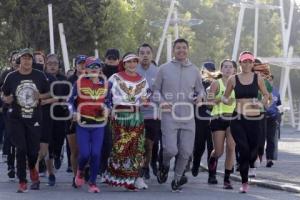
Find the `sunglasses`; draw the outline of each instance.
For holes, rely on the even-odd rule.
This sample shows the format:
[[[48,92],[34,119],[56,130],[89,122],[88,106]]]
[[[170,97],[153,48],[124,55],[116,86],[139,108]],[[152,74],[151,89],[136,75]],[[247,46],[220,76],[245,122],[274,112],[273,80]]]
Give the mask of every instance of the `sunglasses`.
[[[98,69],[102,68],[98,65],[95,64],[91,65],[85,68],[92,69]]]

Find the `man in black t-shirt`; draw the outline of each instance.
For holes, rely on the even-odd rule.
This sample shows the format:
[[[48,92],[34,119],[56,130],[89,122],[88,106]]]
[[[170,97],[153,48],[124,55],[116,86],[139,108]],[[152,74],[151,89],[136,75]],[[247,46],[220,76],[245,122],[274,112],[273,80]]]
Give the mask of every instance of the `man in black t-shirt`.
[[[3,130],[4,134],[3,147],[3,157],[5,157],[6,155],[7,161],[7,170],[8,170],[7,174],[9,178],[9,179],[14,180],[15,178],[15,147],[12,145],[11,140],[8,134],[7,127],[7,111],[10,105],[6,104],[2,102],[2,106],[1,107],[2,111],[1,115],[2,115],[4,122],[4,126]],[[16,62],[16,57],[17,59],[19,51],[13,51],[10,56],[9,62],[10,66],[4,71],[3,72],[0,77],[0,88],[1,88],[7,75],[11,72],[16,70],[19,66]]]
[[[18,61],[20,65],[19,69],[8,74],[2,87],[3,94],[2,99],[4,102],[11,105],[7,112],[8,122],[8,129],[13,145],[15,145],[17,149],[17,173],[19,180],[19,187],[18,192],[27,192],[26,165],[27,161],[30,172],[30,177],[32,182],[31,189],[39,190],[39,178],[38,173],[35,167],[38,155],[40,139],[41,129],[42,112],[40,104],[40,100],[49,97],[49,84],[47,79],[43,72],[32,68],[33,62],[33,53],[28,49],[22,49],[19,54]]]

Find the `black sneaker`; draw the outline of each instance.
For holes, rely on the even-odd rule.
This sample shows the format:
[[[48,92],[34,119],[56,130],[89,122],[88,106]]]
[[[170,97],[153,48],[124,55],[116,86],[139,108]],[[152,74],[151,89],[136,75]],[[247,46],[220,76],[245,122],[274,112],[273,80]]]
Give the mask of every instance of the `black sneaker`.
[[[146,180],[150,179],[150,171],[149,167],[145,167],[144,169],[143,167],[143,174],[144,172],[143,176]]]
[[[191,170],[193,176],[196,177],[198,176],[199,172],[199,167],[197,167],[193,166]]]
[[[48,178],[48,186],[55,186],[56,180],[56,178],[54,174],[50,174]]]
[[[269,168],[270,168],[274,165],[273,160],[272,162],[271,160],[267,162],[266,167]]]
[[[168,178],[169,166],[166,167],[162,166],[161,166],[159,170],[157,175],[157,179],[158,183],[159,183],[161,184],[166,182]]]
[[[54,160],[54,166],[56,170],[60,169],[62,162],[61,163],[61,158],[60,157],[56,157]]]
[[[212,176],[209,176],[208,180],[208,184],[218,184],[218,182],[215,175],[210,175]]]
[[[182,188],[181,187],[188,182],[188,180],[186,176],[182,176],[179,181],[173,180],[171,183],[172,192],[181,192]]]
[[[9,179],[13,180],[14,178],[15,180],[15,170],[12,168],[11,167],[8,171],[7,176],[8,174]]]
[[[34,183],[33,181],[30,187],[31,190],[39,190],[40,188],[40,181],[35,181]]]
[[[233,188],[230,181],[224,181],[223,188],[223,189],[232,190]]]
[[[68,173],[72,173],[73,171],[71,166],[69,166],[66,171]]]

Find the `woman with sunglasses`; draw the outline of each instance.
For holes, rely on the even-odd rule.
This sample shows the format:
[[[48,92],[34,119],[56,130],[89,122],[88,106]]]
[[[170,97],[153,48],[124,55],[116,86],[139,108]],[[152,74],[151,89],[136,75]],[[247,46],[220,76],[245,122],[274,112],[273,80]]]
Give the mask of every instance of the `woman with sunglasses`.
[[[124,56],[120,64],[120,72],[117,73],[111,76],[109,80],[109,95],[111,100],[111,104],[113,107],[111,117],[111,125],[113,142],[111,154],[108,163],[107,171],[105,174],[105,179],[107,183],[113,186],[120,186],[130,190],[141,189],[147,189],[148,187],[143,181],[141,170],[144,165],[144,120],[139,108],[141,105],[146,103],[150,93],[146,79],[139,75],[136,70],[139,59],[139,57],[132,53],[126,53]]]
[[[76,128],[76,136],[79,149],[78,168],[75,180],[76,187],[80,187],[85,183],[84,172],[85,167],[89,161],[90,169],[90,177],[88,183],[88,191],[94,193],[100,192],[100,190],[96,184],[96,179],[100,164],[100,153],[102,148],[104,133],[104,127],[106,122],[104,101],[107,89],[105,80],[99,76],[101,69],[101,65],[100,60],[94,57],[87,57],[85,64],[85,70],[86,74],[81,75],[74,85],[73,87],[72,94],[69,101],[72,107],[74,121],[77,121]]]
[[[245,51],[240,54],[239,61],[241,72],[229,78],[225,92],[222,98],[222,102],[227,105],[231,104],[233,100],[229,97],[233,89],[235,93],[236,105],[230,127],[232,135],[239,151],[240,155],[239,161],[240,163],[240,173],[242,180],[242,186],[240,189],[240,193],[245,193],[249,190],[248,179],[249,165],[255,161],[257,157],[258,144],[260,131],[259,124],[261,117],[260,112],[260,108],[268,105],[269,94],[265,87],[263,78],[259,75],[253,72],[252,70],[254,66],[254,57],[251,52]],[[259,90],[261,92],[263,97],[260,103],[257,98]]]

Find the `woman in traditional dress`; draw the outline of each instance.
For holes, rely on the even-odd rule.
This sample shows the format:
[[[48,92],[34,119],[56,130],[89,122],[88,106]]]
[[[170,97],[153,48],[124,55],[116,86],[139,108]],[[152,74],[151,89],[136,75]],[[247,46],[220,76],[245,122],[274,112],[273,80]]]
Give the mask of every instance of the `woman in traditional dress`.
[[[145,184],[140,172],[144,162],[144,121],[139,108],[141,105],[146,103],[150,93],[146,79],[141,76],[135,71],[138,63],[138,56],[132,53],[128,53],[124,55],[123,59],[120,63],[120,72],[113,75],[109,80],[109,99],[111,99],[111,104],[112,108],[111,115],[111,123],[113,142],[112,151],[108,163],[108,168],[105,177],[106,182],[111,185],[124,187],[130,190],[141,189],[145,189],[149,186]]]

